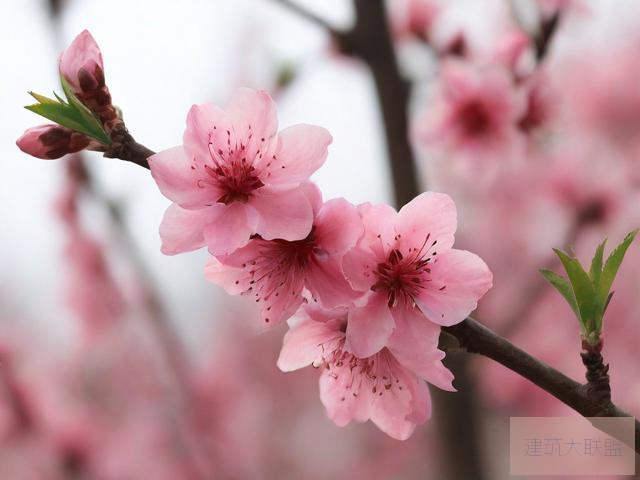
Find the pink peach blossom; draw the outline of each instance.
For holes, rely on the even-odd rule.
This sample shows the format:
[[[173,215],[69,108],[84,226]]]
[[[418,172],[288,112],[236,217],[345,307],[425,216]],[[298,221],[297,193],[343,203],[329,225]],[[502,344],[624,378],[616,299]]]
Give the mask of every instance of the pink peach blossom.
[[[320,127],[300,124],[287,128],[278,134],[275,104],[266,92],[242,88],[235,94],[226,111],[212,104],[194,105],[189,112],[182,146],[171,148],[149,158],[152,174],[163,194],[174,202],[167,211],[161,225],[162,251],[168,255],[196,249],[206,245],[213,255],[227,254],[247,244],[252,234],[258,234],[264,240],[282,239],[288,241],[302,240],[309,234],[314,217],[308,189],[298,187],[324,163],[332,138],[326,130]]]
[[[579,56],[565,63],[560,71],[563,75],[558,75],[564,95],[567,122],[573,134],[581,137],[584,141],[596,146],[613,148],[621,154],[636,159],[640,148],[640,95],[635,80],[640,70],[640,51],[636,38],[634,43],[597,52],[587,57]]]
[[[344,426],[352,421],[363,422],[369,419],[391,437],[401,440],[407,439],[418,424],[424,423],[431,416],[431,400],[426,384],[420,376],[404,366],[389,349],[383,349],[368,358],[358,358],[347,349],[345,340],[346,310],[338,309],[329,313],[328,321],[317,321],[312,318],[314,314],[303,312],[303,320],[288,331],[278,361],[278,367],[284,371],[296,370],[309,365],[324,367],[320,378],[320,397],[331,419],[339,426]]]
[[[547,129],[552,126],[560,111],[557,106],[560,102],[556,90],[549,80],[548,72],[539,68],[537,71],[523,82],[522,87],[526,100],[526,107],[524,113],[518,121],[517,125],[520,130],[526,134],[530,134],[542,129]]]
[[[440,6],[432,0],[406,0],[392,3],[391,19],[393,31],[396,36],[401,38],[413,36],[424,41],[429,41],[431,30],[440,10]]]
[[[240,294],[249,296],[261,305],[261,317],[264,322],[273,325],[288,319],[304,301],[303,292],[306,287],[313,297],[326,306],[348,305],[360,294],[353,291],[345,279],[341,266],[342,258],[346,252],[355,246],[363,232],[362,222],[356,208],[344,199],[333,199],[318,208],[310,233],[303,239],[297,241],[253,239],[245,246],[228,255],[212,258],[206,269],[206,278],[222,286],[231,294]]]
[[[346,254],[343,261],[343,268],[347,279],[355,290],[367,292],[366,301],[349,312],[347,339],[350,351],[361,357],[369,357],[393,340],[401,347],[408,328],[413,328],[416,322],[422,325],[414,327],[425,330],[430,323],[447,326],[461,322],[476,306],[478,301],[492,285],[492,275],[485,263],[477,256],[467,251],[452,249],[457,220],[455,204],[448,195],[429,192],[420,195],[406,205],[398,212],[386,205],[364,205],[360,207],[365,229],[364,235],[358,246]],[[425,340],[422,335],[412,339],[408,338],[405,347],[413,349]]]
[[[447,152],[460,153],[468,156],[472,159],[494,157],[512,151],[522,140],[522,135],[517,130],[517,120],[523,116],[525,108],[524,98],[514,87],[510,73],[502,67],[494,66],[482,68],[451,61],[444,65],[441,76],[439,93],[425,116],[419,118],[415,126],[416,138],[426,146],[442,148]]]
[[[626,163],[621,162],[614,164],[612,158],[602,158],[596,153],[590,152],[585,148],[574,147],[547,159],[543,174],[542,193],[554,203],[554,207],[567,215],[568,223],[577,223],[582,229],[590,224],[609,225],[622,217],[627,206],[632,205],[637,201],[633,189],[633,171]]]
[[[516,74],[519,66],[524,54],[531,47],[531,37],[525,32],[521,30],[515,29],[504,34],[499,40],[496,51],[494,55],[494,61],[505,66],[509,70]]]
[[[27,129],[21,137],[16,142],[17,146],[24,152],[35,157],[43,159],[56,159],[68,154],[80,151],[88,147],[91,142],[89,138],[82,134],[55,124],[47,124]]]

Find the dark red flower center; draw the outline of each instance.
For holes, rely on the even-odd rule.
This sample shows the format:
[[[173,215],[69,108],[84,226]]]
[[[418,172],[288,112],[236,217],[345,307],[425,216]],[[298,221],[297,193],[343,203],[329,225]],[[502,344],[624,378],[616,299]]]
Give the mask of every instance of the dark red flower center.
[[[321,253],[316,245],[313,227],[308,236],[304,239],[296,241],[289,241],[278,239],[267,241],[256,235],[252,241],[259,242],[260,248],[256,257],[243,264],[241,268],[245,271],[248,288],[242,294],[255,296],[255,303],[267,303],[266,311],[270,310],[272,305],[285,297],[297,296],[302,289],[305,270],[309,264],[312,255]],[[265,322],[271,321],[266,317]],[[240,283],[239,279],[236,283]]]
[[[433,249],[437,243],[436,239],[427,247],[430,235],[428,234],[421,248],[410,247],[405,257],[398,248],[391,250],[385,262],[379,263],[374,271],[377,280],[370,290],[385,293],[388,297],[388,307],[394,307],[400,302],[410,306],[414,305],[414,299],[430,280],[428,275],[432,272],[430,266],[438,252]]]
[[[480,101],[476,99],[472,99],[460,106],[457,112],[457,117],[460,124],[465,133],[470,136],[481,136],[485,134],[490,130],[491,124],[491,118],[484,104]]]
[[[201,179],[198,183],[198,187],[205,188],[206,184],[212,185],[221,194],[215,201],[228,205],[234,202],[246,203],[255,191],[264,186],[253,163],[253,159],[248,159],[245,144],[232,145],[231,138],[231,132],[227,129],[227,140],[225,148],[215,145],[210,135],[208,146],[209,154],[212,164],[203,166],[209,178]],[[261,154],[259,150],[257,154]]]

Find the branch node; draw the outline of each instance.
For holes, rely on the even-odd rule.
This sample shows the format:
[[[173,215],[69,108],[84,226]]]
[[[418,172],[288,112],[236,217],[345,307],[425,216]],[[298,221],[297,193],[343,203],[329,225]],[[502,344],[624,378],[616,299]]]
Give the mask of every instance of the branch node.
[[[132,136],[128,131],[124,123],[120,121],[109,134],[113,143],[106,147],[103,156],[107,158],[116,158],[131,162],[148,169],[150,168],[148,163],[147,158],[154,154],[154,152],[142,145],[136,142]]]
[[[605,364],[601,352],[603,344],[601,340],[595,344],[591,344],[586,341],[581,342],[583,351],[580,354],[583,364],[586,368],[585,376],[587,381],[585,388],[585,392],[588,398],[597,403],[602,404],[607,404],[611,402],[611,394],[610,379],[608,374],[609,368],[609,364]]]

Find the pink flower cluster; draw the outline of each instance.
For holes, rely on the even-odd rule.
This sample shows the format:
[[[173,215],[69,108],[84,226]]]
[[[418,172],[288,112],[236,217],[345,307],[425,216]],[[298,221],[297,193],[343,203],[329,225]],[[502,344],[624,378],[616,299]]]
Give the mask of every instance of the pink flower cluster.
[[[243,88],[234,95],[225,110],[212,104],[194,105],[189,112],[182,145],[155,154],[148,159],[152,175],[162,193],[172,201],[160,225],[163,253],[176,254],[206,247],[212,256],[206,268],[206,277],[233,295],[243,295],[259,306],[262,326],[274,326],[297,316],[286,338],[278,363],[282,370],[293,370],[309,364],[326,366],[320,382],[321,398],[331,418],[339,425],[370,419],[393,438],[405,439],[430,416],[429,394],[425,382],[452,391],[453,374],[441,363],[445,353],[438,349],[440,327],[462,322],[492,285],[492,275],[485,263],[473,253],[452,248],[457,224],[456,208],[450,196],[430,192],[420,195],[397,212],[387,205],[353,205],[343,198],[324,201],[318,187],[308,179],[325,162],[332,137],[323,127],[301,124],[279,131],[275,103],[266,92]],[[60,72],[82,103],[94,113],[108,133],[120,122],[105,83],[101,53],[88,31],[81,33],[60,57]],[[54,158],[76,150],[74,136],[58,126],[31,128],[17,143],[25,151],[41,158]],[[89,268],[80,268],[84,275],[102,271],[90,249],[85,249]]]
[[[194,105],[188,115],[183,144],[149,157],[151,172],[163,194],[173,201],[161,224],[162,251],[171,255],[207,246],[212,257],[206,268],[206,277],[233,295],[243,295],[259,306],[263,325],[274,326],[296,315],[298,320],[286,335],[278,364],[285,372],[311,364],[325,367],[320,382],[322,400],[332,420],[339,425],[370,419],[394,438],[406,439],[418,424],[430,417],[430,403],[425,381],[451,391],[453,376],[442,364],[444,353],[438,349],[440,326],[458,323],[474,310],[478,300],[491,287],[492,275],[485,263],[473,253],[452,248],[457,220],[455,204],[447,195],[428,192],[417,197],[398,212],[386,205],[353,205],[344,199],[323,200],[320,191],[308,178],[324,163],[332,138],[324,128],[298,124],[278,132],[275,103],[266,92],[240,88],[225,110],[213,105]]]

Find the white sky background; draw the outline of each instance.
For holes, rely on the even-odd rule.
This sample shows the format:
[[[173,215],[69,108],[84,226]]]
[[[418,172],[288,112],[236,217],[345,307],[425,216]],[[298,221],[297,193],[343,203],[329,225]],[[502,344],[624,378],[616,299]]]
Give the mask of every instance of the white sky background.
[[[289,61],[300,67],[294,85],[277,98],[281,127],[300,122],[323,125],[335,137],[326,165],[314,176],[327,198],[343,196],[355,203],[389,201],[390,191],[382,131],[373,88],[368,72],[356,62],[336,58],[328,50],[325,33],[267,0],[109,0],[70,0],[62,24],[65,45],[84,28],[89,28],[102,48],[107,80],[115,103],[123,109],[127,125],[138,141],[157,151],[180,143],[187,111],[192,104],[208,101],[224,104],[237,85],[271,88],[274,63]],[[48,95],[54,89],[59,90],[55,66],[58,53],[43,0],[0,0],[0,45],[2,50],[0,160],[0,308],[19,319],[31,318],[60,332],[71,318],[60,297],[64,273],[62,228],[51,211],[52,202],[59,191],[62,169],[60,162],[32,159],[19,151],[14,142],[26,128],[44,122],[21,107],[29,102],[28,89]],[[202,271],[207,256],[204,251],[167,258],[159,252],[158,226],[168,201],[160,194],[147,171],[121,161],[104,159],[92,154],[90,164],[108,194],[126,203],[127,221],[174,317],[207,323],[217,315],[209,302],[226,298],[218,288],[205,282]],[[337,25],[348,25],[352,15],[349,0],[298,0]],[[489,0],[461,2],[469,9],[463,17],[476,23],[486,17]],[[598,4],[605,20],[633,3],[605,1]]]

